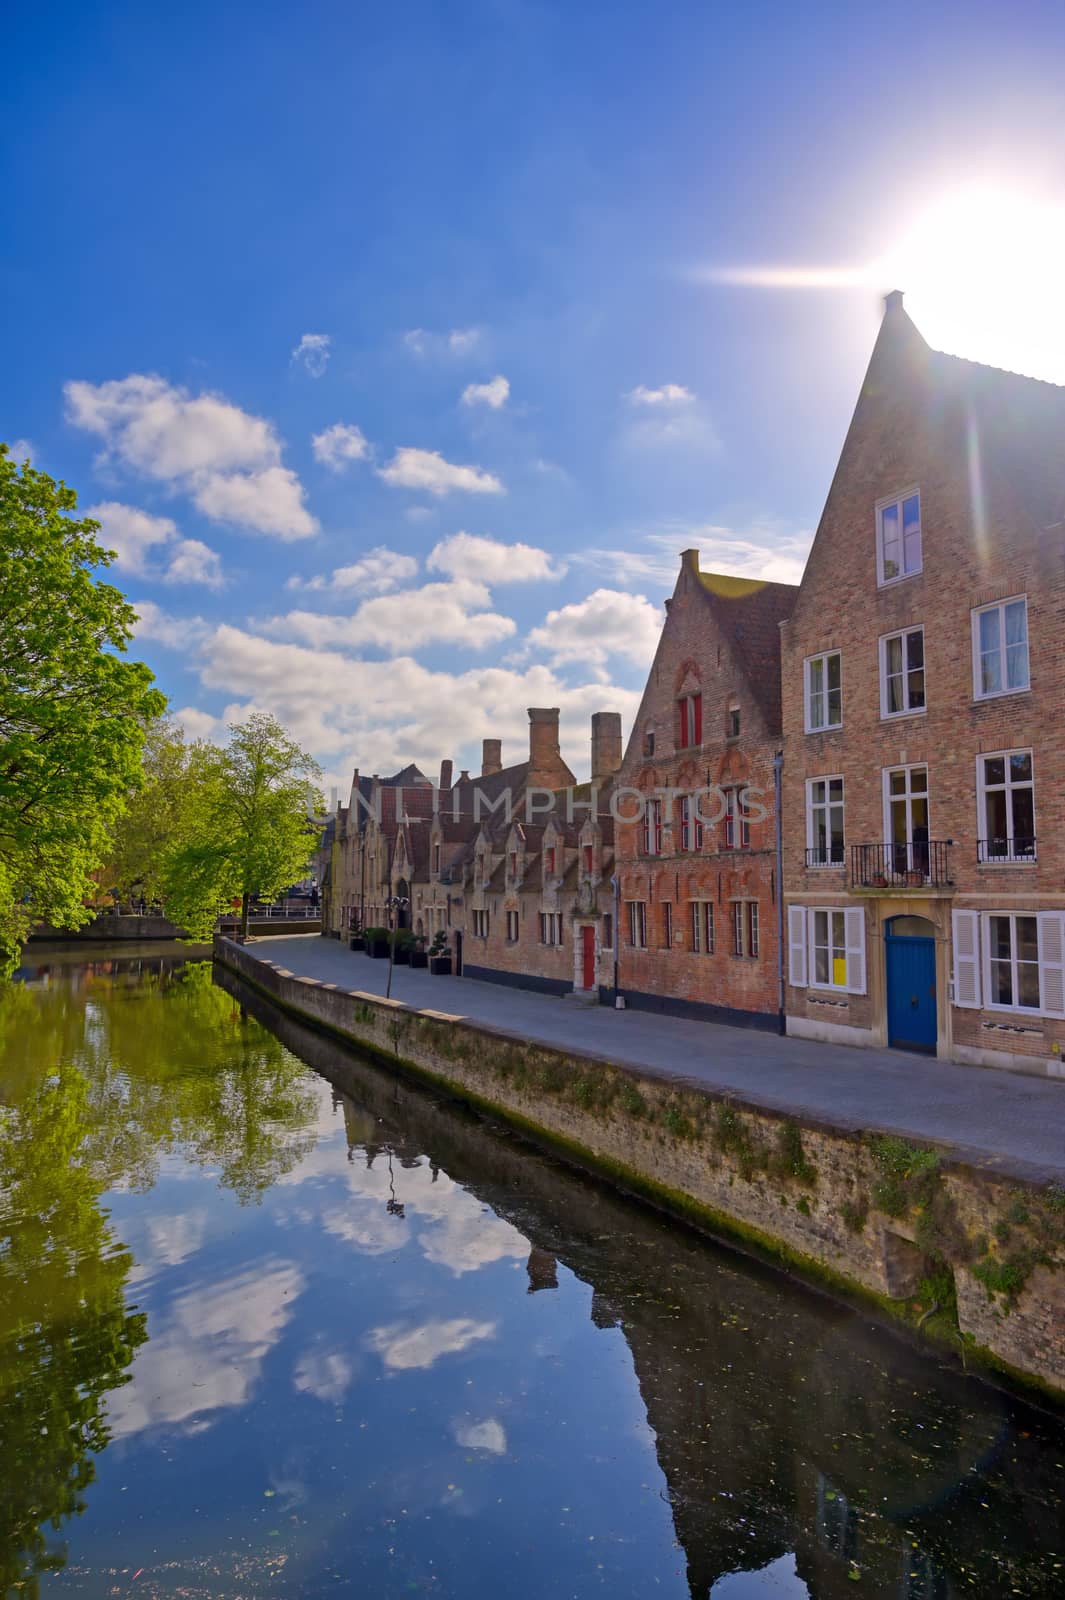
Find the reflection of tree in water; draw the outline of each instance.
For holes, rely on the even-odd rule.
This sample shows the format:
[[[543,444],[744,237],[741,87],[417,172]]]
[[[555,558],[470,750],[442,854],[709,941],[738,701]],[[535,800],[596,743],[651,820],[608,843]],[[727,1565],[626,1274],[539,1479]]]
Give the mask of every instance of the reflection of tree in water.
[[[0,1113],[0,1404],[0,1592],[21,1583],[20,1594],[37,1595],[37,1574],[63,1566],[64,1548],[44,1531],[83,1509],[83,1494],[95,1475],[93,1458],[109,1438],[103,1403],[107,1391],[125,1381],[134,1351],[146,1339],[145,1317],[125,1307],[124,1287],[133,1260],[115,1239],[98,1204],[99,1185],[85,1153],[89,1098],[85,1078],[69,1065]]]
[[[317,1099],[303,1065],[212,982],[209,963],[174,968],[156,960],[128,974],[125,963],[102,961],[65,973],[44,987],[0,987],[0,1593],[22,1580],[21,1594],[36,1594],[36,1574],[64,1565],[63,1545],[46,1532],[81,1510],[94,1473],[93,1457],[109,1442],[103,1397],[126,1379],[134,1352],[147,1336],[144,1316],[126,1307],[124,1291],[133,1258],[114,1236],[98,1199],[114,1183],[149,1188],[167,1151],[218,1169],[219,1182],[244,1203],[257,1199],[313,1146]]]

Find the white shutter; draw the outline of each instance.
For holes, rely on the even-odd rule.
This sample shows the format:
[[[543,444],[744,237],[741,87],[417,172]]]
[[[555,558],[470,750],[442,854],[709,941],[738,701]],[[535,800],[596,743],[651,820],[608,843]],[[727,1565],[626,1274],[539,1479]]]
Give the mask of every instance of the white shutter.
[[[847,982],[848,992],[862,994],[866,992],[865,911],[863,906],[845,909],[845,927]]]
[[[1045,912],[1038,915],[1038,948],[1040,976],[1041,1009],[1044,1015],[1055,1017],[1065,1017],[1065,934],[1062,912]]]
[[[959,1007],[974,1009],[981,1006],[981,994],[979,952],[979,913],[967,910],[955,910],[953,915],[954,1004]]]
[[[804,988],[807,984],[806,939],[806,910],[804,906],[793,905],[788,907],[789,965],[789,980],[792,986]]]

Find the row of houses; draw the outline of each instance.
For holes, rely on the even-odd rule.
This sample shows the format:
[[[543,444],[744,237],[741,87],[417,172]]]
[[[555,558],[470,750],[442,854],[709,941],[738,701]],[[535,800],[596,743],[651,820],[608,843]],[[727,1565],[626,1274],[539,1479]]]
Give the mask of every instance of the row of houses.
[[[406,902],[402,915],[427,938],[441,931],[465,974],[576,995],[835,1041],[922,1050],[956,1060],[1058,1075],[1065,1032],[1065,741],[1060,730],[1065,679],[1065,390],[930,350],[894,293],[886,311],[801,583],[794,587],[702,572],[697,550],[685,551],[638,714],[625,745],[618,715],[604,710],[591,720],[591,782],[579,785],[560,755],[558,711],[530,709],[528,759],[505,768],[499,741],[485,740],[481,772],[360,776],[331,824],[325,918],[333,933],[388,922],[390,899]]]

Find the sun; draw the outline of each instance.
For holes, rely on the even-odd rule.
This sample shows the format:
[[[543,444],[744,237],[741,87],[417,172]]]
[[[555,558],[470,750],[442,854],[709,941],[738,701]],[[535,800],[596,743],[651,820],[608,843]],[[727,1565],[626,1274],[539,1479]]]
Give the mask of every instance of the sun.
[[[1008,188],[971,185],[944,194],[917,215],[897,246],[871,272],[882,287],[903,289],[907,309],[928,343],[938,350],[1065,385],[1065,200]]]

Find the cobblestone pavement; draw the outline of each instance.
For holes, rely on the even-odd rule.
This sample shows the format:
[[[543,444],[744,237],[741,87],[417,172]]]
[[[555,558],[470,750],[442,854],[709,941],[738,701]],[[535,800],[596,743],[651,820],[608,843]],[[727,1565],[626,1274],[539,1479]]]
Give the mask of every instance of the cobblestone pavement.
[[[945,1142],[970,1155],[1012,1169],[1031,1166],[1065,1181],[1065,1082],[996,1069],[969,1067],[900,1052],[829,1045],[687,1019],[595,1006],[502,985],[463,978],[432,977],[427,971],[395,968],[391,995],[412,1007],[426,1007],[515,1032],[536,1041],[588,1053],[740,1095],[750,1102],[816,1117],[837,1125],[877,1129]],[[254,954],[300,975],[371,994],[383,994],[388,963],[349,951],[343,943],[311,934],[254,940]]]

